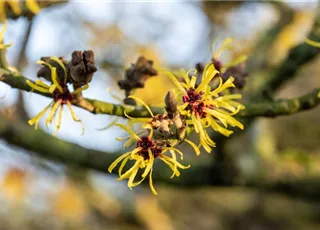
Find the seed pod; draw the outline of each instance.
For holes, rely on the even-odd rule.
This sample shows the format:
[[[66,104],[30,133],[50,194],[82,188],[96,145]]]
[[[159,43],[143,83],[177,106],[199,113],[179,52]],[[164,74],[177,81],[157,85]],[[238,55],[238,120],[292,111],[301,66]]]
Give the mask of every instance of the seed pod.
[[[226,81],[230,76],[234,77],[234,84],[237,89],[241,89],[245,86],[246,80],[246,76],[247,78],[248,74],[249,73],[245,72],[244,64],[243,63],[236,66],[232,66],[226,69],[221,75],[223,80]]]
[[[145,83],[149,78],[150,77],[157,75],[157,70],[153,68],[153,62],[152,60],[148,60],[144,57],[143,56],[139,57],[136,63],[131,65],[128,69],[126,69],[123,80],[119,80],[118,83],[119,87],[125,91],[126,97],[130,95],[132,90],[138,88],[144,88]],[[125,99],[124,102],[128,102],[132,103],[132,101],[130,100]]]
[[[72,54],[72,58],[68,65],[70,72],[71,81],[73,82],[75,88],[78,88],[87,84],[92,80],[94,74],[97,70],[97,68],[95,65],[94,55],[93,51],[89,50],[85,51],[74,51]]]

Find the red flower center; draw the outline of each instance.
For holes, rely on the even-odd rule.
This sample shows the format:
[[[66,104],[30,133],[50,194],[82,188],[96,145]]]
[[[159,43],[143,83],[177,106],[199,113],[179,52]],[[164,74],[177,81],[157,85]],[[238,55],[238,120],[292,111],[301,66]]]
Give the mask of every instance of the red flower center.
[[[55,103],[56,101],[60,100],[63,102],[60,104],[65,104],[69,101],[70,103],[73,99],[73,95],[70,92],[66,85],[63,88],[63,93],[62,93],[57,89],[55,89],[54,93],[53,91],[54,99]]]
[[[214,59],[212,61],[214,66],[216,70],[220,72],[223,66],[222,62],[220,60]]]
[[[145,159],[149,159],[149,155],[148,150],[150,149],[155,159],[156,158],[160,155],[161,151],[162,152],[161,148],[157,147],[154,141],[149,138],[150,137],[144,136],[140,138],[141,139],[137,141],[137,143],[136,147],[139,147],[143,149],[138,153]]]
[[[198,94],[195,90],[196,89],[190,88],[182,98],[182,99],[184,103],[188,103],[188,105],[186,108],[186,110],[188,110],[193,114],[197,115],[202,118],[206,118],[206,114],[203,110],[209,106],[205,106],[204,102],[201,100],[204,93],[200,91]]]

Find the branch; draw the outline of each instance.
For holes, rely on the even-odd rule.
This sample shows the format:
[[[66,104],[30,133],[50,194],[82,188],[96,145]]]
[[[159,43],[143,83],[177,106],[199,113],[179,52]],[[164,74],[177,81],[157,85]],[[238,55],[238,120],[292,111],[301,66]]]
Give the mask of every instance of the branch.
[[[320,103],[320,99],[317,95],[320,93],[320,89],[316,89],[315,91],[307,94],[303,96],[296,98],[283,100],[279,100],[274,102],[269,102],[251,103],[245,104],[246,109],[242,111],[237,116],[243,118],[264,117],[274,117],[282,115],[288,115],[292,114],[316,107]],[[75,104],[75,105],[84,109],[94,114],[105,114],[125,117],[124,112],[126,109],[129,115],[133,117],[150,117],[150,115],[145,108],[124,105],[118,104],[114,104],[92,99],[85,98],[79,102]],[[0,71],[0,81],[1,81],[11,86],[11,87],[29,92],[33,89],[26,83],[27,78],[20,75],[15,76],[7,71],[0,69],[5,73],[1,75]],[[154,114],[162,114],[164,110],[163,108],[155,107],[151,107]],[[47,97],[51,97],[51,94],[46,94],[38,92],[33,92]]]
[[[246,109],[239,113],[239,117],[251,118],[258,117],[275,117],[285,115],[289,115],[304,111],[316,107],[320,102],[320,87],[312,92],[307,94],[300,97],[289,99],[282,99],[272,102],[251,103],[246,105]]]

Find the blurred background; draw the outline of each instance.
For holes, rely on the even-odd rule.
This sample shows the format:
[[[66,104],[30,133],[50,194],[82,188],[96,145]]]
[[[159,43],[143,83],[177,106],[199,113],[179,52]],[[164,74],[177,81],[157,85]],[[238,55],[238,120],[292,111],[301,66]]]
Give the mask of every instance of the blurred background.
[[[320,142],[319,108],[285,117],[253,119],[245,131],[228,139],[216,139],[219,147],[210,154],[203,153],[197,159],[187,145],[181,148],[193,166],[208,168],[204,173],[200,171],[187,177],[176,178],[169,184],[164,181],[155,183],[159,195],[154,197],[147,186],[140,186],[130,191],[125,182],[118,182],[114,175],[106,173],[75,167],[44,159],[31,152],[8,144],[0,138],[0,229],[78,229],[146,229],[157,230],[186,229],[289,229],[320,229]],[[142,55],[154,61],[155,68],[159,70],[168,69],[174,71],[193,68],[198,63],[207,63],[212,57],[211,45],[214,40],[222,41],[227,37],[233,37],[234,50],[222,54],[221,59],[226,62],[244,54],[249,56],[246,64],[247,80],[242,94],[247,95],[266,79],[269,73],[287,57],[289,49],[302,42],[310,30],[315,17],[317,1],[296,2],[206,1],[185,2],[181,1],[158,2],[112,1],[68,1],[43,8],[35,17],[27,18],[8,19],[8,25],[4,38],[5,42],[14,44],[7,50],[7,59],[10,65],[21,71],[23,75],[34,80],[39,67],[35,62],[43,56],[63,56],[69,60],[74,50],[93,50],[98,68],[89,89],[83,93],[85,97],[113,103],[123,103],[116,98],[124,99],[124,92],[119,89],[117,81],[123,78],[124,71]],[[91,149],[102,151],[106,154],[118,154],[124,151],[121,143],[114,138],[126,135],[116,127],[100,131],[116,118],[108,115],[94,115],[75,107],[76,114],[85,123],[86,133],[81,137],[81,125],[74,123],[68,113],[64,113],[62,125],[57,138]],[[13,121],[26,120],[38,114],[51,100],[32,93],[20,92],[0,82],[0,113]],[[277,91],[275,98],[288,98],[300,96],[310,91],[319,84],[320,62],[319,57],[300,68],[296,76]],[[165,93],[172,87],[170,80],[160,73],[146,82],[145,88],[137,90],[133,93],[150,105],[162,106]],[[45,128],[43,118],[39,127],[50,134],[54,130]],[[202,183],[202,178],[209,178],[209,182]],[[118,123],[126,120],[119,118]]]

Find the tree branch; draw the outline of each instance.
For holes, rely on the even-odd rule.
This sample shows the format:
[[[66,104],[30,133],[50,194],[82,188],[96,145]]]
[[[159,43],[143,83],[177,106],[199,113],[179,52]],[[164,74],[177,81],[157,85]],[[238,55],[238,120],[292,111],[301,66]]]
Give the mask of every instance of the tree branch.
[[[316,107],[320,103],[320,99],[317,95],[320,93],[320,89],[317,89],[312,92],[300,97],[296,98],[283,100],[284,99],[273,102],[269,102],[251,103],[245,104],[246,109],[242,111],[237,116],[243,118],[264,117],[274,117],[284,115],[288,115],[292,114]],[[150,117],[150,115],[145,108],[124,105],[118,104],[114,104],[92,99],[85,98],[81,101],[75,104],[75,105],[84,109],[94,114],[105,114],[125,117],[124,113],[125,109],[131,117]],[[32,90],[30,86],[26,83],[27,78],[20,75],[15,76],[7,71],[0,69],[5,73],[1,75],[0,71],[0,81],[4,82],[14,88],[30,92]],[[154,114],[160,114],[164,112],[164,108],[155,107],[151,107]],[[33,92],[44,96],[51,97],[51,94],[46,94],[38,92]]]
[[[246,105],[246,109],[239,113],[239,117],[251,118],[256,117],[275,117],[285,115],[289,115],[304,111],[316,107],[320,102],[320,87],[312,92],[307,94],[300,97],[289,99],[281,99],[273,102],[269,102],[251,103]]]

